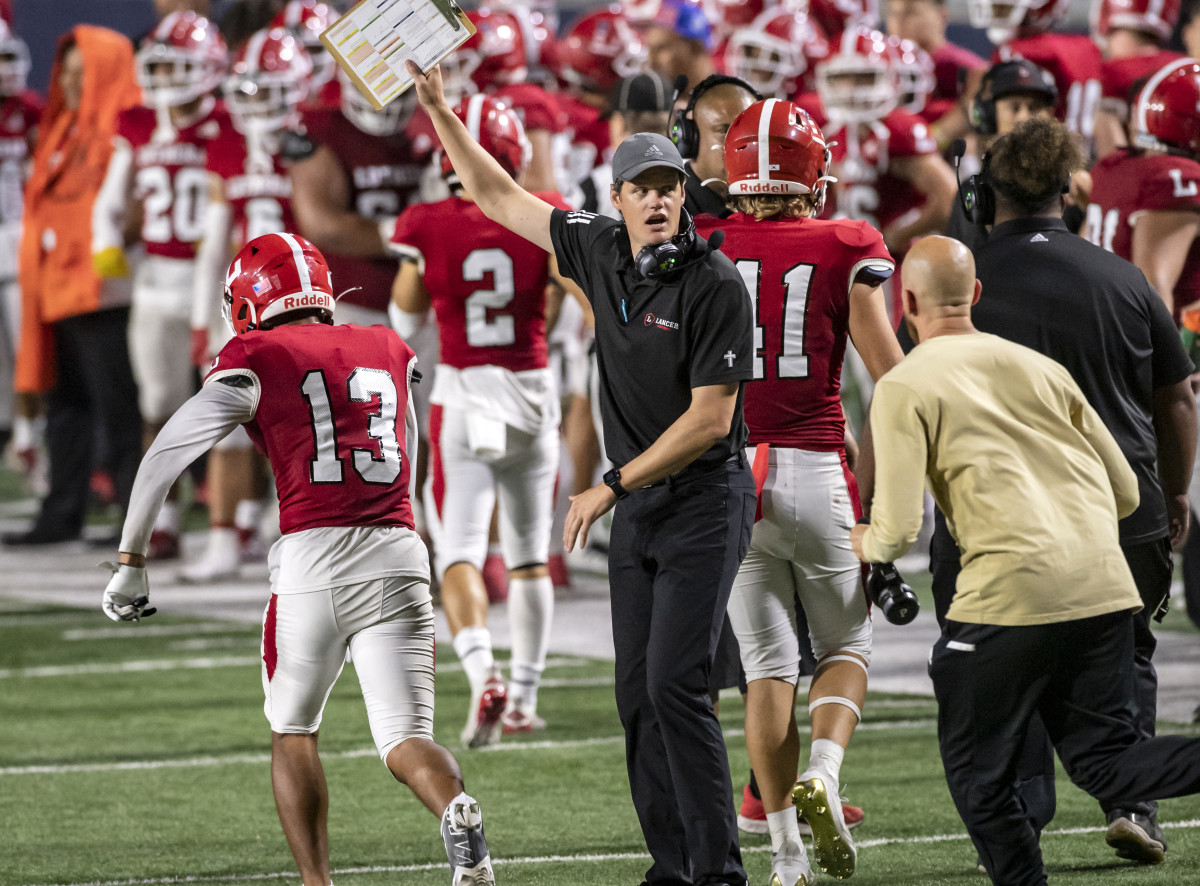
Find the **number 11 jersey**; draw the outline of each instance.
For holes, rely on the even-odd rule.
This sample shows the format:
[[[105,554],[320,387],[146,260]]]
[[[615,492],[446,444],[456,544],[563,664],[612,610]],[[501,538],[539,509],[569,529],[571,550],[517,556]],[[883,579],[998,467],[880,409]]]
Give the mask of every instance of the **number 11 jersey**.
[[[332,325],[313,323],[250,332],[229,341],[215,359],[204,384],[216,382],[259,388],[254,415],[244,426],[257,447],[270,459],[280,502],[280,529],[285,534],[321,527],[394,526],[413,527],[409,490],[410,466],[406,428],[416,355],[402,339],[384,326]]]
[[[745,283],[755,310],[753,379],[745,388],[744,413],[751,445],[763,443],[812,451],[838,451],[844,447],[844,421],[840,397],[840,377],[849,329],[849,292],[859,274],[868,269],[876,280],[889,276],[895,266],[879,232],[864,221],[830,221],[806,218],[757,220],[741,212],[727,217],[700,216],[696,220],[697,232],[706,237],[719,228],[726,234],[720,251],[734,262]]]

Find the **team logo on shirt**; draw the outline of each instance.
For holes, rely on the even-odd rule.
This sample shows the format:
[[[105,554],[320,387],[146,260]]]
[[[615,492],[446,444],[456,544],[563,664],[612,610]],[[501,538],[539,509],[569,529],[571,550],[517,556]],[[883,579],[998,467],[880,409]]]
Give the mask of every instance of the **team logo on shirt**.
[[[644,318],[643,322],[645,327],[653,327],[663,331],[678,330],[680,325],[675,322],[656,317],[654,313],[647,313]]]

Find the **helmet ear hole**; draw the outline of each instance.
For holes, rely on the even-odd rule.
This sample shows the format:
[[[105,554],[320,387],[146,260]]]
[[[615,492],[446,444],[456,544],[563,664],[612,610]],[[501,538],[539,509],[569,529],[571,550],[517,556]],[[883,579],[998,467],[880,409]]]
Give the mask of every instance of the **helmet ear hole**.
[[[240,308],[237,319],[240,321],[244,321],[247,316],[247,305],[243,303]]]

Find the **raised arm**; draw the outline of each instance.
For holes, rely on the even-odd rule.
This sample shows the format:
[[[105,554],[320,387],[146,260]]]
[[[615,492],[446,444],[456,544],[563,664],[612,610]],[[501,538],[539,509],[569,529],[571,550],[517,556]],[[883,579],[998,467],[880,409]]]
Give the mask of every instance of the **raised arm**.
[[[419,101],[429,115],[454,169],[464,187],[487,217],[550,252],[554,250],[550,229],[552,206],[521,188],[503,168],[475,141],[447,103],[443,91],[440,69],[437,65],[426,74],[411,60],[406,62],[407,69],[414,79]]]

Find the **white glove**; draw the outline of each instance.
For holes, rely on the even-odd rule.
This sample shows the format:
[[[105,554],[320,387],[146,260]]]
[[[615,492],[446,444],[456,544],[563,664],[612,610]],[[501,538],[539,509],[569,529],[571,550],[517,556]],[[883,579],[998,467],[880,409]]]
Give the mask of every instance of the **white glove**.
[[[148,617],[156,612],[156,608],[149,607],[149,597],[148,578],[145,568],[110,562],[99,564],[111,570],[113,574],[104,592],[102,608],[107,616],[114,621],[139,621],[143,617]]]

